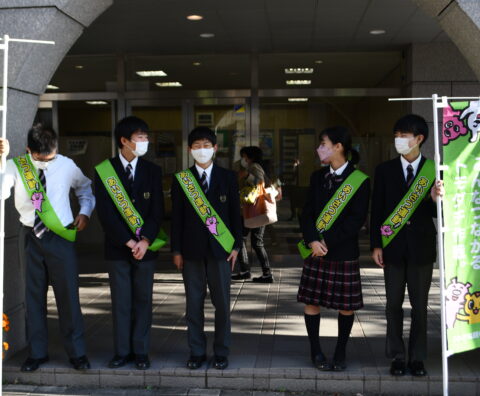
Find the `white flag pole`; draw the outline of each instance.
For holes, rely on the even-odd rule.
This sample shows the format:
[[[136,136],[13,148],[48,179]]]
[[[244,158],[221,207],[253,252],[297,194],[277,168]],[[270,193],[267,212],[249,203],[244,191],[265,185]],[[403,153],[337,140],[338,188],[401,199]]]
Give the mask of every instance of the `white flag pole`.
[[[53,41],[22,39],[13,39],[8,36],[10,35],[4,35],[0,40],[0,50],[4,51],[3,65],[2,94],[2,102],[0,106],[0,112],[2,113],[1,134],[2,139],[6,139],[7,135],[7,131],[8,79],[9,42],[20,42],[38,44],[46,44],[55,45]],[[3,304],[4,290],[4,266],[5,252],[4,248],[5,230],[5,201],[3,191],[2,192],[0,202],[0,312],[3,322],[4,302]],[[0,182],[1,180],[0,189],[3,184],[3,175],[5,171],[6,163],[6,155],[2,155],[1,157]],[[0,361],[0,387],[3,387],[3,357]],[[3,326],[0,335],[0,347],[3,352]]]

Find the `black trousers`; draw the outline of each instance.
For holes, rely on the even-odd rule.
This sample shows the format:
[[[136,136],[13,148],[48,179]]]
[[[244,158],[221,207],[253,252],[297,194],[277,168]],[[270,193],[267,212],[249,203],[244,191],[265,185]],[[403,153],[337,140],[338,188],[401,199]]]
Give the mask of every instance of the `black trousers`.
[[[251,238],[251,244],[257,256],[262,268],[262,270],[265,275],[270,274],[271,270],[267,253],[264,247],[264,238],[265,226],[262,227],[251,229],[243,227],[243,242],[241,250],[238,254],[240,271],[243,272],[250,271],[251,265],[250,267],[247,246],[247,240],[249,233]]]
[[[385,285],[386,291],[386,314],[387,322],[386,355],[390,358],[406,359],[406,353],[403,338],[403,326],[404,312],[402,306],[405,295],[405,286],[407,289],[411,307],[411,323],[408,347],[408,359],[411,361],[415,360],[422,361],[426,359],[427,355],[427,312],[428,296],[432,278],[433,264],[420,265],[412,265],[406,257],[401,263],[390,264],[386,263],[384,270]]]
[[[206,346],[207,342],[204,330],[204,308],[206,293],[206,288],[208,284],[212,304],[215,308],[215,325],[214,354],[218,356],[228,356],[231,339],[230,306],[230,298],[231,264],[225,260],[221,260],[213,258],[207,258],[200,260],[184,260],[183,274],[186,296],[186,318],[188,333],[188,342],[190,349],[191,355],[198,356],[206,354]]]
[[[111,260],[107,261],[108,266],[112,305],[114,343],[115,355],[125,356],[130,353],[147,355],[149,350],[151,323],[152,325],[152,303],[153,283],[155,267],[155,260],[147,261],[139,261],[132,258],[128,260]]]
[[[26,313],[27,335],[30,351],[30,358],[41,358],[48,355],[47,297],[48,285],[51,284],[54,292],[59,318],[60,329],[66,351],[69,357],[79,357],[85,355],[84,326],[79,300],[79,292],[77,260],[73,242],[68,241],[52,232],[46,232],[40,240],[33,234],[31,227],[22,227],[20,233],[20,241],[24,241],[24,255],[20,254],[25,263],[26,273]]]

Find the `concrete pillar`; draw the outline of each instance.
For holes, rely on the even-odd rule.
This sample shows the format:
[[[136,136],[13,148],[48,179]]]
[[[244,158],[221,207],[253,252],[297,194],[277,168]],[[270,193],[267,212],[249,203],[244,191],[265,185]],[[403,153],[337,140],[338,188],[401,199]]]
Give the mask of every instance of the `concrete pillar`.
[[[10,141],[12,156],[25,152],[27,132],[33,121],[37,108],[39,97],[44,91],[60,62],[83,31],[97,17],[112,4],[114,0],[5,0],[0,3],[0,18],[1,34],[7,34],[13,38],[23,38],[56,41],[56,46],[39,45],[20,43],[11,43],[9,69],[7,134]],[[6,341],[11,345],[6,357],[17,352],[25,346],[24,268],[20,268],[18,257],[18,234],[19,226],[18,217],[11,199],[6,204],[5,277],[4,309],[11,321],[11,329],[6,335]],[[0,77],[3,73],[3,59],[0,68]]]

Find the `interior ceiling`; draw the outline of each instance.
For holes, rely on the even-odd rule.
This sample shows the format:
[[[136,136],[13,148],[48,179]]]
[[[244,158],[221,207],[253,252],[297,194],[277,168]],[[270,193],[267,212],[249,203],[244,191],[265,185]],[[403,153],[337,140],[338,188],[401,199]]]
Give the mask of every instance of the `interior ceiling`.
[[[103,91],[113,86],[105,84],[116,80],[118,54],[125,55],[127,78],[134,90],[156,90],[155,81],[181,81],[184,89],[211,89],[248,88],[250,84],[250,53],[259,53],[260,88],[286,88],[284,67],[315,67],[311,87],[321,88],[344,87],[371,87],[380,85],[393,71],[401,69],[402,52],[411,42],[424,43],[449,40],[435,21],[427,16],[410,0],[238,0],[115,0],[113,5],[84,32],[60,66],[52,80],[63,91]],[[135,70],[161,69],[168,73],[167,77],[149,79],[136,77]],[[197,13],[205,18],[200,21],[188,21],[185,16]],[[369,34],[372,29],[383,29],[387,32],[382,35]],[[200,33],[213,33],[216,37],[205,39],[200,37]],[[402,74],[397,72],[397,86]],[[201,66],[194,66],[192,62],[200,62]],[[315,60],[322,60],[323,64],[316,64]],[[84,69],[74,68],[80,63]]]

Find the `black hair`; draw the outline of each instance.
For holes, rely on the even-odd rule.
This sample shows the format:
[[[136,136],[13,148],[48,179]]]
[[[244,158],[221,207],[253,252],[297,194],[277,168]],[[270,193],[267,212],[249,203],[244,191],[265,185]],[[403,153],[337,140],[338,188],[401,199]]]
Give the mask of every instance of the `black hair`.
[[[28,133],[27,142],[27,146],[31,152],[43,155],[48,155],[52,153],[57,150],[58,146],[58,142],[57,135],[52,127],[45,126],[41,123],[36,123],[31,128]]]
[[[396,121],[393,128],[393,132],[413,133],[414,136],[423,135],[424,138],[421,145],[428,139],[429,131],[428,125],[425,119],[419,115],[413,114],[407,114]]]
[[[263,159],[263,152],[260,147],[256,146],[245,146],[247,147],[242,147],[240,151],[240,156],[245,155],[251,160],[255,163],[261,163]]]
[[[334,126],[336,127],[331,127],[324,130],[320,133],[320,139],[327,135],[330,141],[334,144],[340,143],[343,147],[344,151],[344,155],[347,160],[353,164],[358,164],[360,157],[358,151],[352,148],[352,139],[351,134],[348,128],[341,126]]]
[[[195,141],[203,140],[205,139],[211,142],[213,144],[211,145],[216,145],[216,134],[209,128],[205,126],[200,126],[195,128],[189,133],[188,138],[188,146],[191,147]]]
[[[117,145],[120,148],[124,147],[121,142],[121,138],[123,137],[130,140],[132,135],[139,130],[146,133],[148,132],[148,127],[147,123],[143,120],[137,117],[133,116],[127,116],[118,122],[115,128],[114,134]]]

